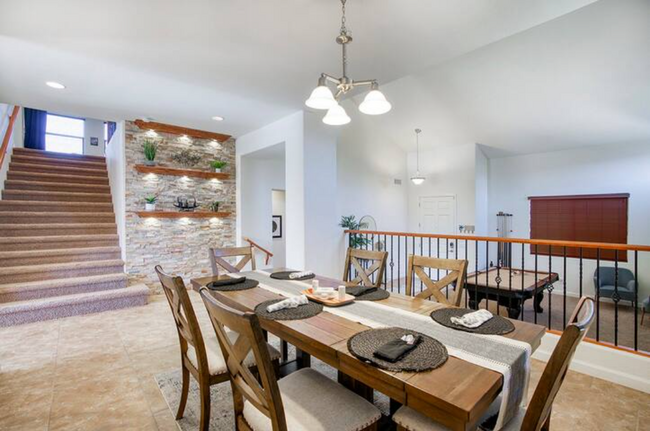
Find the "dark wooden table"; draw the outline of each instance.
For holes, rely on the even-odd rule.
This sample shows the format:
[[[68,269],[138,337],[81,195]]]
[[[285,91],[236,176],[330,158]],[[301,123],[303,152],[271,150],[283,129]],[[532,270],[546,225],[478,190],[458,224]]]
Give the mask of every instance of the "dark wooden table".
[[[530,270],[512,269],[505,267],[498,268],[494,267],[486,271],[475,272],[467,276],[465,288],[468,294],[470,308],[477,309],[481,301],[486,298],[490,301],[498,301],[499,305],[506,307],[510,318],[517,319],[520,315],[526,300],[534,297],[534,310],[538,313],[544,312],[541,304],[547,287],[560,279],[557,273],[542,272]]]
[[[294,345],[297,349],[315,357],[340,371],[340,380],[348,379],[347,385],[362,395],[368,396],[368,387],[389,396],[392,403],[409,406],[453,430],[468,430],[475,429],[480,418],[501,390],[503,376],[496,372],[450,356],[447,362],[438,369],[420,373],[388,372],[365,363],[351,355],[347,348],[347,340],[352,336],[369,328],[361,324],[324,311],[318,315],[304,320],[286,321],[260,320],[263,329]],[[261,287],[242,291],[221,292],[209,291],[217,298],[231,307],[251,312],[260,302],[281,297]],[[438,303],[393,293],[389,298],[380,302],[385,305],[412,312],[425,315],[445,306]],[[529,343],[535,351],[545,331],[544,327],[514,320],[515,331],[505,336]],[[193,288],[198,290],[216,277],[203,277],[191,280]],[[317,277],[322,287],[338,286],[342,281],[323,277]]]

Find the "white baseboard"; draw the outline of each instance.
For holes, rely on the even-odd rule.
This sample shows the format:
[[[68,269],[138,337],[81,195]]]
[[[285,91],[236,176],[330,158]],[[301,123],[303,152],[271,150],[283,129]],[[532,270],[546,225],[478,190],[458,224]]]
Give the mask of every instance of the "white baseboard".
[[[570,368],[575,371],[595,377],[647,393],[650,393],[650,358],[642,355],[627,352],[588,342],[582,342],[578,347]],[[533,358],[546,362],[549,358],[558,341],[561,336],[551,333],[546,333],[540,346],[533,355]]]

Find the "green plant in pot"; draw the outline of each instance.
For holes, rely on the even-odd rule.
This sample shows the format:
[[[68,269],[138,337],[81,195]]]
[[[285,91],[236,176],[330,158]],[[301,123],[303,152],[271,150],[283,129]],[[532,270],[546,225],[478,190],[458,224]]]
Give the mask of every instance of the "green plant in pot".
[[[359,220],[358,222],[353,214],[349,216],[342,216],[339,225],[345,229],[350,230],[361,230],[367,228],[366,223],[361,223]],[[349,241],[349,246],[352,248],[361,248],[371,243],[371,240],[369,238],[362,236],[364,234],[350,234]]]
[[[145,210],[148,211],[155,211],[156,205],[156,204],[158,197],[157,195],[150,195],[146,197],[145,198]]]
[[[219,212],[219,207],[221,203],[220,201],[213,201],[210,205],[210,210],[213,212]]]
[[[215,160],[210,163],[211,167],[215,170],[216,173],[218,173],[222,172],[222,170],[227,164],[228,163],[220,160]]]
[[[157,144],[152,140],[145,140],[143,147],[143,151],[145,159],[145,165],[149,166],[153,166],[156,164],[155,160],[157,152]]]

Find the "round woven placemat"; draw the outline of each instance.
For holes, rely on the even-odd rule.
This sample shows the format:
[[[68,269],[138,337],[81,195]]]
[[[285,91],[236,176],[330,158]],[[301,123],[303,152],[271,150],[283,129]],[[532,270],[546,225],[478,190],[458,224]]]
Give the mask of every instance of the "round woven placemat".
[[[259,286],[259,281],[251,279],[247,279],[240,283],[233,284],[220,286],[215,286],[212,282],[207,284],[206,287],[211,290],[218,291],[234,291],[245,290],[253,288]]]
[[[381,288],[379,288],[374,291],[366,293],[362,295],[354,297],[356,301],[376,301],[386,299],[390,297],[390,292]]]
[[[348,349],[352,355],[364,361],[386,370],[391,371],[421,372],[437,368],[446,362],[448,355],[446,347],[438,341],[428,336],[415,331],[394,327],[392,328],[370,329],[359,333],[348,339]],[[388,342],[408,334],[422,336],[420,343],[403,358],[397,362],[393,363],[377,358],[373,354],[377,349]]]
[[[316,276],[313,274],[309,275],[298,278],[296,278],[292,279],[288,276],[293,273],[299,272],[301,271],[279,271],[270,274],[270,277],[276,279],[283,280],[298,281],[302,281],[312,279]]]
[[[267,306],[283,300],[284,299],[276,299],[263,302],[259,304],[255,307],[255,313],[261,318],[269,320],[297,320],[304,319],[318,315],[323,309],[323,305],[310,301],[308,304],[299,306],[296,308],[285,309],[270,313],[266,309]]]
[[[442,325],[450,328],[467,332],[488,335],[503,335],[512,332],[515,328],[513,323],[507,319],[501,316],[495,315],[489,320],[476,328],[468,328],[461,325],[457,325],[451,322],[451,317],[460,317],[475,310],[460,308],[444,308],[431,313],[431,318]]]

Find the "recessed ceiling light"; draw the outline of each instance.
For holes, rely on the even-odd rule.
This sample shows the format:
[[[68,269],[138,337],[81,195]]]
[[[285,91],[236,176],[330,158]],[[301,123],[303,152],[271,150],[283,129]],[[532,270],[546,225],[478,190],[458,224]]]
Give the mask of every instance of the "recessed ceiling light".
[[[216,121],[223,121],[224,119],[224,117],[220,116],[213,116],[212,119]]]
[[[45,83],[48,86],[55,89],[63,89],[67,88],[62,84],[57,82],[51,81],[49,81]]]

